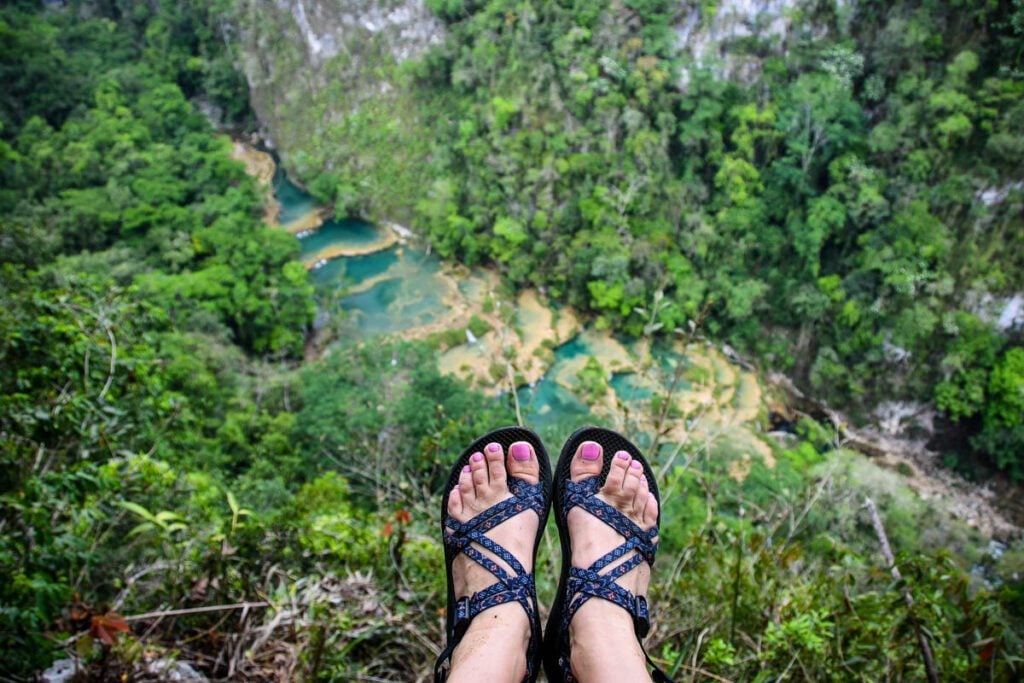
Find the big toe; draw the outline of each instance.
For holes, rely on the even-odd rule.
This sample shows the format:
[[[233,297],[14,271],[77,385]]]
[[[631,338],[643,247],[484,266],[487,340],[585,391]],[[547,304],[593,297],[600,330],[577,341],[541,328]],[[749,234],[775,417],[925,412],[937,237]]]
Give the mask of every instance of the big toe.
[[[579,445],[570,465],[570,477],[572,481],[581,481],[599,475],[602,469],[603,461],[603,449],[598,443],[591,441],[584,441]]]
[[[540,464],[535,451],[530,443],[523,441],[517,441],[510,445],[507,461],[507,466],[509,474],[530,484],[536,484],[539,480]]]

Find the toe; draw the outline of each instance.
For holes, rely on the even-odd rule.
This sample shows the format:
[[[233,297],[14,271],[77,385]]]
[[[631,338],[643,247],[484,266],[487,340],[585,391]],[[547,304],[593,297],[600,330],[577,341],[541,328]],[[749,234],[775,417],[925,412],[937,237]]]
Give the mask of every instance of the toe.
[[[449,494],[447,509],[449,515],[457,519],[461,518],[463,511],[463,503],[459,487],[457,484]]]
[[[465,465],[462,470],[459,477],[458,486],[460,493],[460,498],[463,505],[465,505],[475,498],[475,494],[470,465]]]
[[[505,485],[506,481],[506,471],[503,452],[500,444],[492,442],[486,445],[484,449],[485,460],[487,465],[487,471],[490,485],[501,487]]]
[[[488,488],[488,482],[487,463],[483,454],[477,451],[470,457],[469,462],[470,471],[472,482],[474,486],[476,494],[479,497],[486,495]]]
[[[619,450],[612,459],[609,470],[602,492],[611,495],[616,495],[620,494],[625,480],[631,458],[628,452]]]
[[[652,528],[657,524],[658,518],[658,503],[653,492],[648,492],[646,504],[643,513],[641,528],[645,530]]]
[[[644,511],[647,504],[650,491],[646,476],[641,475],[639,485],[633,497],[632,514],[635,520],[644,520]]]
[[[643,471],[642,464],[637,460],[631,460],[625,474],[622,490],[626,502],[631,509],[636,495],[640,487],[640,483],[643,478]]]
[[[507,461],[508,472],[513,476],[530,484],[536,483],[539,479],[539,462],[532,445],[524,441],[519,441],[511,444]]]
[[[570,477],[572,481],[579,481],[599,475],[602,469],[603,461],[603,451],[600,445],[592,441],[584,441],[578,448],[570,466]]]

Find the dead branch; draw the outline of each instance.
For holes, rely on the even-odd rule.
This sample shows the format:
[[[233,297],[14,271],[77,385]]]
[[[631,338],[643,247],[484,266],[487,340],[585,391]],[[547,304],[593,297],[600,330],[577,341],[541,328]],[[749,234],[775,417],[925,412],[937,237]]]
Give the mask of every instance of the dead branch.
[[[97,399],[99,401],[103,400],[106,395],[111,388],[115,372],[117,357],[117,346],[116,339],[110,326],[103,321],[103,326],[107,334],[111,347],[110,361],[107,379]]]
[[[517,421],[518,426],[522,427],[524,423],[522,416],[518,395],[516,388],[512,364],[509,360],[506,363],[507,371],[511,394],[513,398],[514,402]]]
[[[271,606],[271,603],[264,601],[258,602],[247,602],[223,605],[218,605],[201,607],[154,611],[136,615],[124,616],[123,620],[127,622],[148,620],[149,619],[180,616],[223,611],[228,610],[247,610],[257,608],[263,608]]]
[[[897,566],[883,525],[874,501],[870,498],[865,498],[864,506],[868,511],[886,563],[894,580],[901,581],[901,575]],[[916,616],[911,612],[910,617],[917,637],[929,683],[938,683],[939,679],[928,637]],[[912,608],[914,603],[913,598],[905,584],[900,589],[908,608]]]

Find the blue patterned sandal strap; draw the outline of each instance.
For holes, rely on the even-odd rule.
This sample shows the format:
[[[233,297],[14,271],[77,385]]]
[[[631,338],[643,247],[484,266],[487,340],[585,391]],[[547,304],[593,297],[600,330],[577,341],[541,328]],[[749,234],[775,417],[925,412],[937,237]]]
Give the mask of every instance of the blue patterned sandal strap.
[[[534,611],[535,583],[532,573],[526,573],[502,580],[470,596],[465,596],[457,600],[452,618],[453,632],[445,648],[439,656],[435,664],[434,679],[436,683],[442,683],[446,677],[441,667],[449,659],[474,618],[488,609],[515,601],[519,603],[526,611],[530,627],[530,638],[527,653],[527,672],[524,680],[530,680],[533,673],[536,645],[539,640],[539,633],[535,633],[535,615]]]
[[[630,558],[606,574],[600,574],[594,569],[571,568],[569,574],[563,619],[566,628],[580,607],[593,597],[599,598],[614,603],[636,617],[637,597],[615,581],[644,561],[637,555]]]
[[[658,536],[658,527],[654,526],[649,530],[645,531],[618,509],[595,497],[589,497],[580,501],[577,505],[618,532],[628,543],[633,539],[637,540],[634,546],[644,557],[653,566],[656,544],[653,539]]]
[[[567,523],[568,512],[575,507],[580,507],[619,533],[625,541],[597,560],[587,569],[572,567],[569,574],[563,606],[561,630],[562,644],[558,662],[568,683],[576,680],[571,672],[568,640],[569,624],[579,609],[592,598],[603,599],[619,606],[631,615],[635,631],[655,683],[671,683],[671,679],[652,661],[643,646],[642,639],[649,633],[650,625],[648,605],[645,597],[636,595],[614,582],[644,561],[653,566],[658,544],[654,539],[659,535],[658,525],[645,531],[616,508],[595,497],[600,484],[600,477],[592,477],[580,482],[566,481],[561,512],[563,523]],[[598,573],[633,550],[637,553],[604,574]]]
[[[591,569],[598,571],[608,566],[632,550],[636,550],[638,556],[652,566],[655,553],[657,549],[657,543],[652,543],[645,539],[634,537],[629,539],[604,555],[591,565]]]
[[[467,626],[470,621],[485,610],[514,601],[520,602],[532,622],[533,614],[533,598],[535,594],[534,583],[532,573],[513,578],[509,583],[495,583],[483,590],[466,597],[460,598],[456,603],[456,612],[454,616],[454,622],[456,629],[463,622]]]
[[[546,492],[544,486],[541,482],[530,484],[523,480],[517,477],[509,477],[508,482],[508,487],[513,496],[525,502],[528,506],[539,514],[543,512],[545,505]]]
[[[526,493],[527,497],[514,496],[493,506],[466,522],[459,522],[447,515],[445,519],[445,527],[451,529],[452,533],[444,535],[444,544],[454,551],[465,553],[490,572],[503,581],[509,576],[494,563],[478,552],[471,554],[467,552],[475,542],[504,561],[515,575],[525,574],[525,568],[511,553],[488,537],[486,533],[504,521],[530,509],[540,512],[543,508],[543,502],[538,498],[544,493],[541,484],[531,485],[514,478],[510,480],[520,492]]]
[[[569,480],[565,482],[564,501],[561,515],[564,522],[567,519],[568,511],[579,505],[585,500],[591,498],[597,491],[601,482],[598,477],[592,477],[579,482]]]
[[[451,529],[454,534],[467,533],[474,531],[485,533],[510,518],[529,509],[533,509],[529,502],[516,497],[512,497],[498,503],[487,509],[466,522],[460,522],[449,516],[445,516],[445,526]]]
[[[458,599],[455,604],[455,612],[452,616],[453,636],[435,663],[435,682],[440,683],[445,677],[441,667],[450,657],[472,620],[484,610],[514,601],[518,602],[526,611],[531,631],[527,655],[527,681],[532,677],[539,633],[535,633],[534,603],[536,592],[533,574],[526,571],[519,560],[506,549],[484,534],[503,522],[527,510],[533,510],[542,516],[545,505],[545,490],[542,483],[530,484],[518,478],[509,477],[508,485],[513,497],[500,502],[464,523],[446,515],[444,519],[444,527],[452,531],[444,534],[443,542],[452,552],[465,554],[495,577],[497,582],[477,593]],[[474,542],[506,563],[513,573],[509,573],[475,547]]]

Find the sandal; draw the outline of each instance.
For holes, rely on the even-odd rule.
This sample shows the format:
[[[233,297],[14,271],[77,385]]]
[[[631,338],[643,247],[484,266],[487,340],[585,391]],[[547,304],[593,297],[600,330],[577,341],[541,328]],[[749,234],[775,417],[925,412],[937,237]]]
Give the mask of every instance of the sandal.
[[[526,656],[527,671],[524,681],[535,681],[541,667],[541,626],[534,578],[511,553],[486,536],[486,532],[512,517],[528,510],[534,510],[540,518],[533,550],[534,561],[550,508],[551,472],[549,458],[538,436],[530,430],[519,427],[505,427],[493,431],[473,442],[462,454],[453,467],[442,501],[442,527],[447,575],[446,646],[437,659],[434,670],[435,683],[442,683],[448,674],[443,669],[474,618],[489,608],[515,601],[521,604],[530,621],[530,638]],[[507,455],[510,444],[518,441],[529,442],[539,463],[539,482],[532,485],[509,474],[507,480],[512,496],[462,524],[447,514],[448,500],[472,454],[483,451],[485,445],[492,442],[499,443]],[[455,599],[453,563],[459,554],[465,554],[493,575],[498,581],[473,595]],[[486,549],[502,560],[511,569],[512,575],[483,553],[480,548]]]
[[[611,430],[594,427],[586,427],[574,433],[564,445],[556,469],[554,503],[562,553],[562,570],[555,601],[548,619],[545,635],[544,667],[549,681],[575,682],[570,659],[569,624],[580,607],[593,597],[614,603],[630,613],[641,649],[657,683],[671,683],[671,679],[652,661],[643,646],[643,639],[651,628],[646,597],[635,595],[614,581],[645,561],[653,567],[660,523],[660,497],[653,472],[638,448],[624,437]],[[649,487],[659,504],[658,523],[646,533],[618,509],[595,497],[606,480],[614,454],[619,450],[627,452],[642,465]],[[586,569],[572,566],[572,553],[567,520],[569,511],[577,505],[612,528],[624,538],[624,542],[603,556]],[[594,441],[602,447],[603,463],[600,475],[575,482],[570,479],[570,469],[574,455],[583,441]],[[631,557],[605,573],[600,573],[632,550],[636,551]]]

